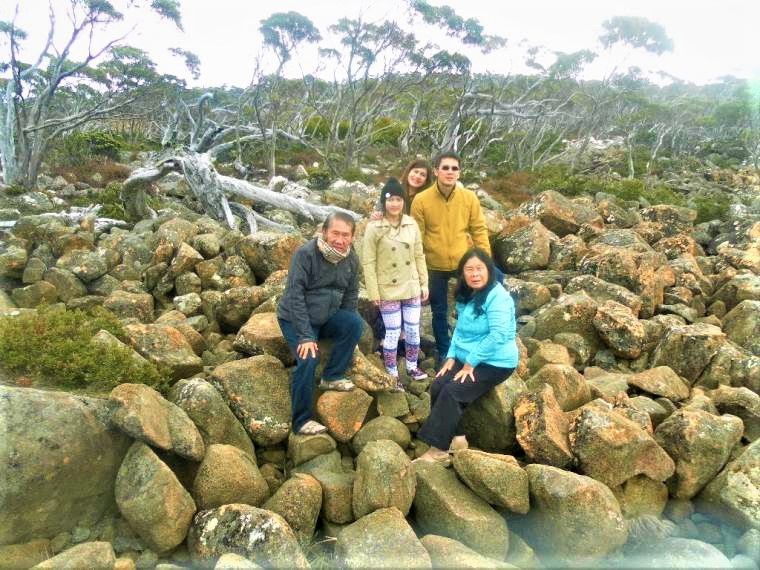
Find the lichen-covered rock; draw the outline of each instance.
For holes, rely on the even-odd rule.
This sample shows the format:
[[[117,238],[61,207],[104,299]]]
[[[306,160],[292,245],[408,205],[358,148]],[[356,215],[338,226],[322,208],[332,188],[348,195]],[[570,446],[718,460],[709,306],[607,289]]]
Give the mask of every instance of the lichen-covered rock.
[[[760,358],[739,347],[730,341],[726,341],[720,347],[700,376],[696,384],[705,388],[712,389],[716,388],[720,385],[746,387],[756,393],[760,393]]]
[[[0,447],[0,544],[15,544],[41,537],[52,537],[61,532],[69,531],[83,521],[93,524],[107,511],[114,508],[114,480],[131,441],[124,433],[113,428],[108,420],[108,405],[105,399],[85,397],[59,392],[0,386],[0,423],[2,432]]]
[[[197,427],[206,446],[217,444],[223,444],[232,445],[255,458],[254,446],[242,425],[234,415],[224,401],[220,393],[208,382],[199,378],[192,378],[178,381],[173,386],[169,394],[169,400],[185,411],[192,421]]]
[[[674,402],[682,401],[688,398],[690,393],[689,387],[669,366],[657,366],[627,377],[628,384],[650,394],[657,396],[664,397]]]
[[[253,310],[266,300],[270,294],[269,290],[265,287],[257,286],[238,286],[227,289],[222,292],[215,310],[215,314],[220,323],[236,331],[248,320]]]
[[[529,477],[531,506],[530,514],[531,528],[535,529],[535,544],[541,545],[541,551],[560,558],[571,559],[577,564],[587,563],[601,558],[626,542],[628,530],[618,504],[609,488],[600,482],[588,477],[545,465],[532,464],[525,467]]]
[[[690,383],[694,383],[704,370],[721,345],[725,342],[726,336],[718,327],[703,323],[697,323],[692,325],[675,326],[669,329],[660,341],[652,355],[651,367],[668,366],[677,374],[687,379]]]
[[[533,461],[561,467],[565,467],[573,461],[573,457],[568,439],[569,423],[553,394],[551,386],[545,385],[542,389],[520,396],[514,408],[514,420],[517,432],[516,438],[523,450]]]
[[[193,485],[192,494],[198,509],[209,509],[232,503],[238,503],[259,506],[269,497],[269,487],[260,472],[254,457],[233,446],[221,444],[214,444],[209,446],[197,472]]]
[[[663,482],[655,481],[644,475],[637,475],[627,480],[621,485],[611,489],[619,504],[622,512],[626,519],[632,519],[646,515],[660,517],[666,506],[668,499],[668,488]]]
[[[228,405],[257,445],[270,446],[285,440],[289,434],[291,418],[291,407],[288,374],[279,360],[271,355],[262,355],[223,364],[214,369],[209,380],[221,393]]]
[[[589,342],[593,344],[598,344],[598,337],[593,323],[598,307],[597,302],[583,292],[563,296],[558,299],[540,308],[535,315],[535,332],[534,337],[540,340],[553,339],[557,333],[575,333],[580,335]]]
[[[564,293],[571,294],[583,291],[590,297],[600,304],[610,301],[616,302],[629,308],[631,312],[634,316],[638,317],[642,304],[640,297],[621,285],[610,283],[592,275],[582,275],[572,278],[564,289]]]
[[[593,321],[594,326],[605,344],[618,356],[630,359],[634,359],[639,357],[645,344],[646,332],[643,326],[629,308],[612,300],[608,300],[599,306]]]
[[[115,496],[119,510],[131,527],[152,550],[159,552],[171,550],[184,541],[196,507],[191,495],[186,491],[170,468],[160,460],[148,446],[140,442],[135,442],[130,448],[120,468],[116,479]]]
[[[744,424],[744,438],[751,442],[760,438],[760,395],[744,387],[735,388],[727,386],[721,386],[704,394],[712,401],[721,414],[729,414],[740,418]]]
[[[490,505],[461,483],[453,471],[436,464],[416,463],[415,468],[417,483],[417,489],[413,503],[417,522],[421,530],[427,533],[438,534],[456,539],[484,556],[500,560],[504,560],[509,544],[509,536],[506,522]]]
[[[114,550],[110,542],[100,541],[95,542],[86,542],[72,547],[34,566],[35,570],[74,570],[80,568],[86,568],[89,570],[113,570],[116,560]]]
[[[723,328],[727,335],[728,339],[745,349],[756,356],[760,356],[760,300],[744,300],[728,312],[723,319]]]
[[[329,433],[339,442],[349,442],[362,426],[365,416],[373,399],[361,388],[356,388],[350,392],[326,391],[317,399],[316,412],[319,421],[328,428]]]
[[[531,199],[520,205],[516,213],[520,215],[525,215],[531,219],[539,220],[546,228],[560,236],[577,233],[583,223],[601,222],[601,218],[591,209],[575,203],[555,190],[549,190],[540,193]]]
[[[234,342],[235,349],[243,353],[255,355],[265,353],[277,357],[286,367],[295,364],[295,359],[284,337],[278,323],[276,313],[272,312],[254,313],[240,329]]]
[[[319,482],[312,476],[305,474],[296,474],[284,482],[272,497],[266,501],[262,508],[278,514],[286,520],[296,536],[301,545],[307,545],[312,539],[322,504],[322,488]]]
[[[460,542],[447,537],[427,533],[420,541],[428,552],[434,568],[479,569],[499,569],[516,568],[513,565],[486,557],[469,548]]]
[[[405,517],[408,513],[415,495],[416,481],[410,459],[399,445],[389,440],[380,440],[367,443],[357,458],[352,500],[354,516],[358,519],[376,510],[395,506]]]
[[[130,344],[139,354],[160,367],[168,368],[172,377],[176,380],[189,377],[202,370],[203,364],[201,358],[196,355],[192,347],[181,332],[175,328],[167,325],[153,324],[133,324],[125,326],[125,328]]]
[[[288,269],[293,255],[297,249],[306,242],[302,237],[295,234],[287,234],[263,231],[259,231],[254,234],[246,236],[237,245],[237,250],[251,268],[260,283],[275,271]]]
[[[460,421],[460,428],[467,438],[471,445],[487,451],[496,453],[510,451],[516,447],[516,429],[513,411],[516,401],[527,389],[523,380],[519,378],[515,372],[503,382],[467,407]]]
[[[195,515],[187,540],[188,550],[196,563],[203,564],[226,553],[233,553],[266,567],[288,569],[294,568],[305,569],[310,567],[302,552],[295,535],[284,518],[273,512],[243,504],[228,504],[215,509],[200,511]]]
[[[341,531],[335,546],[336,555],[342,565],[349,569],[372,568],[432,568],[429,555],[400,511],[393,507],[374,511],[358,520]]]
[[[712,480],[728,461],[731,451],[741,438],[744,428],[742,421],[738,417],[727,415],[719,416],[700,410],[690,410],[682,409],[672,414],[658,426],[655,432],[655,439],[675,462],[676,469],[674,477],[667,482],[672,497],[682,499],[690,499],[700,492],[707,483]]]
[[[335,441],[332,437],[325,433],[314,435],[298,435],[291,432],[288,438],[287,455],[292,461],[294,466],[298,466],[307,461],[321,455],[327,454],[335,450],[337,445]]]
[[[55,286],[58,297],[61,301],[66,302],[78,297],[82,297],[87,294],[87,290],[83,282],[72,273],[67,270],[54,267],[46,270],[43,275],[43,279]]]
[[[151,323],[154,319],[154,300],[153,296],[147,293],[134,293],[121,290],[116,290],[107,297],[104,302],[104,306],[120,318],[125,319],[130,318],[134,318],[143,323]]]
[[[584,377],[571,366],[560,364],[546,364],[525,382],[529,390],[539,390],[544,384],[552,387],[554,395],[562,410],[567,411],[575,409],[589,402],[592,398],[591,391]]]
[[[0,252],[0,277],[6,277],[14,279],[20,279],[29,260],[27,249],[18,245],[9,245]]]
[[[497,236],[494,241],[494,256],[509,273],[518,273],[522,271],[547,268],[551,251],[550,242],[559,238],[543,226],[540,222],[536,221],[509,234]]]
[[[524,514],[529,511],[528,476],[512,456],[486,453],[478,450],[468,449],[454,453],[453,466],[460,479],[479,496],[489,503],[498,507],[504,507],[515,513]]]
[[[56,267],[68,270],[86,284],[106,274],[109,269],[103,251],[93,251],[79,249],[66,252],[56,261]]]
[[[411,441],[411,435],[406,425],[398,419],[388,416],[379,416],[364,424],[351,441],[355,453],[359,455],[368,443],[383,440],[390,440],[394,442],[403,449],[407,448]]]
[[[111,422],[130,436],[165,451],[172,451],[181,456],[198,462],[204,457],[205,447],[200,433],[193,422],[183,410],[165,399],[154,389],[142,384],[123,383],[117,386],[110,393],[109,400],[112,409]]]
[[[56,287],[47,281],[39,281],[28,286],[16,288],[11,291],[11,298],[15,306],[23,308],[34,308],[42,305],[55,303],[58,298],[58,293]]]
[[[569,435],[572,452],[576,457],[583,472],[593,478],[604,483],[609,487],[616,487],[632,477],[643,474],[657,481],[664,481],[673,474],[675,467],[673,461],[655,441],[650,434],[639,425],[613,410],[608,403],[609,409],[605,410],[600,406],[586,406],[572,422]]]

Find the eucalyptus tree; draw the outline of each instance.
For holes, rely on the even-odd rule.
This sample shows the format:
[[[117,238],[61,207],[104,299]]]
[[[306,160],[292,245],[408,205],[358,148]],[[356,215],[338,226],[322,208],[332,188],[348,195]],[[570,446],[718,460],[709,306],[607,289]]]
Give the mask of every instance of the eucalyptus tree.
[[[125,16],[109,0],[69,0],[65,8],[65,18],[50,4],[48,12],[48,31],[44,46],[30,63],[21,59],[21,44],[27,37],[27,33],[16,24],[20,8],[18,3],[13,20],[0,22],[0,40],[7,53],[7,62],[1,66],[8,76],[0,95],[0,152],[4,179],[7,184],[31,187],[35,185],[41,164],[53,141],[64,134],[100,118],[112,116],[135,101],[135,87],[153,79],[156,75],[145,53],[123,45],[124,36],[115,31],[116,24],[125,20]],[[178,0],[130,0],[126,5],[129,15],[139,17],[144,13],[141,9],[147,8],[181,28],[181,23]],[[97,45],[96,40],[102,33],[109,37]],[[74,58],[80,49],[86,54],[79,59]]]

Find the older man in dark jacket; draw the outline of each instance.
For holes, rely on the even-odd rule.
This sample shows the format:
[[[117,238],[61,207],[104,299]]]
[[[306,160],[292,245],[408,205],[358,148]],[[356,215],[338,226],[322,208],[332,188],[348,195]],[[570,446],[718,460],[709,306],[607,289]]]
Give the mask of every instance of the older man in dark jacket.
[[[296,367],[293,373],[291,392],[293,431],[298,434],[311,435],[326,431],[325,427],[312,419],[313,409],[314,374],[319,360],[317,339],[332,338],[333,347],[319,385],[320,389],[347,391],[352,390],[355,385],[344,377],[362,333],[363,322],[357,312],[359,271],[359,260],[351,245],[354,236],[355,222],[349,215],[338,212],[332,214],[325,220],[322,234],[297,250],[292,258],[285,291],[278,305],[277,316],[284,337],[296,357]]]

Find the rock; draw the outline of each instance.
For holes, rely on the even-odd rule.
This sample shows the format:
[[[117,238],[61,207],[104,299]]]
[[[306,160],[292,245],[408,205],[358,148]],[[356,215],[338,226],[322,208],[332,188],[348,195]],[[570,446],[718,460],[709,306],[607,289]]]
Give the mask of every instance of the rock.
[[[549,302],[552,298],[548,287],[539,283],[524,281],[508,277],[505,286],[512,296],[513,296],[518,314],[524,314],[532,312]]]
[[[514,408],[514,420],[517,431],[516,438],[525,453],[535,462],[564,467],[572,463],[573,459],[568,438],[569,423],[562,411],[554,395],[551,386],[546,385],[538,391],[526,394],[519,398]]]
[[[556,399],[562,410],[567,411],[575,409],[590,401],[592,398],[590,389],[584,377],[571,366],[558,364],[547,364],[526,380],[526,386],[531,390],[538,390],[544,385],[551,386]]]
[[[718,416],[699,410],[679,410],[671,415],[659,425],[655,432],[655,438],[675,462],[676,470],[674,477],[667,482],[672,498],[690,499],[700,492],[705,485],[721,470],[728,460],[733,447],[738,443],[742,435],[744,427],[740,419],[730,415]]]
[[[263,508],[273,512],[283,517],[292,529],[301,545],[306,546],[311,542],[322,505],[322,488],[319,482],[312,476],[305,474],[297,474],[285,481],[273,496],[265,502]]]
[[[652,354],[651,367],[668,366],[677,374],[694,383],[704,370],[721,345],[725,342],[726,336],[719,328],[712,325],[701,323],[690,325],[676,326],[667,331]]]
[[[611,373],[603,371],[597,375],[591,376],[586,379],[593,396],[602,397],[614,397],[621,393],[626,393],[628,389],[628,382],[629,374]],[[586,373],[591,369],[587,366]]]
[[[226,553],[237,554],[264,567],[309,569],[309,564],[302,552],[295,535],[285,520],[279,515],[270,511],[242,504],[228,504],[215,509],[199,511],[195,516],[188,535],[187,545],[192,558],[198,564],[203,564]]]
[[[659,481],[655,481],[644,475],[637,475],[627,480],[621,485],[611,489],[620,506],[622,512],[626,519],[632,519],[646,515],[660,517],[664,510],[668,500],[668,490],[666,485]]]
[[[671,412],[660,404],[660,403],[645,396],[637,396],[629,399],[630,406],[649,415],[653,429],[657,427]]]
[[[594,479],[545,465],[532,464],[525,467],[529,477],[531,510],[529,516],[536,534],[532,543],[541,545],[540,552],[562,559],[571,559],[579,565],[601,558],[626,542],[628,530],[618,504],[609,488]]]
[[[642,304],[640,297],[621,285],[610,283],[592,275],[582,275],[572,279],[564,289],[565,294],[571,294],[583,291],[590,297],[600,304],[610,301],[614,301],[629,308],[632,314],[637,317],[641,308]]]
[[[208,382],[199,378],[192,378],[185,380],[180,380],[174,384],[169,394],[169,400],[185,411],[191,420],[196,425],[205,445],[222,444],[232,445],[251,456],[255,457],[254,447],[244,428],[227,406],[219,392]]]
[[[675,402],[682,401],[688,398],[690,392],[689,387],[669,366],[658,366],[627,377],[628,384],[650,394],[663,397]]]
[[[706,392],[705,395],[711,399],[721,414],[730,414],[740,418],[744,424],[744,438],[751,442],[760,438],[760,395],[744,387],[735,388],[721,385],[718,389]]]
[[[417,524],[423,532],[447,536],[457,540],[481,554],[488,557],[503,561],[508,548],[508,530],[505,520],[483,500],[461,483],[453,472],[437,464],[416,463],[415,468],[417,483],[417,489],[414,500],[414,505]]]
[[[626,557],[622,564],[624,568],[658,569],[665,568],[692,568],[729,569],[734,567],[724,554],[716,547],[701,541],[687,538],[669,538],[637,550],[632,554]]]
[[[288,438],[287,455],[292,461],[295,467],[318,456],[330,453],[336,449],[336,443],[334,439],[325,433],[314,435],[298,435],[291,432]]]
[[[750,529],[741,536],[737,542],[737,550],[757,563],[760,563],[760,530],[756,529]]]
[[[230,408],[243,425],[256,445],[269,446],[279,443],[287,438],[290,430],[291,408],[289,388],[290,380],[281,362],[275,357],[268,355],[261,355],[222,364],[214,369],[209,380],[221,393]]]
[[[242,556],[232,553],[225,553],[219,557],[214,567],[214,570],[253,570],[263,568],[260,566],[250,561]]]
[[[107,401],[103,399],[0,385],[0,416],[2,420],[2,436],[0,442],[0,499],[0,544],[18,543],[41,537],[50,537],[73,528],[81,521],[95,522],[114,506],[114,480],[131,441],[121,432],[112,428],[108,420]],[[88,473],[83,481],[82,473]]]
[[[319,421],[328,428],[329,433],[339,442],[347,442],[351,440],[361,427],[372,400],[370,396],[363,390],[358,387],[349,392],[327,391],[320,396],[316,404],[316,413]]]
[[[510,377],[467,407],[460,421],[460,428],[467,438],[471,445],[490,452],[503,452],[511,450],[516,447],[516,430],[513,409],[519,396],[527,390],[524,382],[514,372]]]
[[[754,274],[750,272],[744,272],[736,275],[721,285],[711,298],[712,302],[721,301],[724,305],[725,309],[730,310],[740,303],[746,300],[760,300],[760,276]]]
[[[259,231],[254,234],[247,236],[237,244],[237,249],[251,268],[260,283],[276,270],[288,270],[293,255],[297,249],[307,242],[300,235],[279,233],[263,231]]]
[[[353,470],[345,468],[338,450],[327,454],[319,456],[297,467],[293,472],[310,474],[319,481],[323,492],[322,517],[331,523],[342,524],[354,521],[352,501],[355,474]]]
[[[350,366],[347,371],[347,375],[354,383],[359,388],[367,392],[380,392],[389,390],[395,387],[396,382],[395,378],[371,363],[369,359],[363,355],[357,347],[354,353],[354,357]],[[322,362],[327,362],[330,349],[323,352]],[[320,351],[322,344],[320,343]]]
[[[26,543],[0,546],[0,570],[12,570],[29,568],[46,560],[52,551],[51,541],[44,539],[36,539]]]
[[[68,302],[75,298],[84,296],[88,293],[84,284],[74,274],[67,270],[54,267],[46,270],[42,277],[45,281],[52,284],[56,289],[58,297],[62,302]]]
[[[5,277],[13,279],[19,279],[23,277],[24,270],[28,263],[29,259],[27,250],[23,247],[16,245],[8,245],[0,254],[0,277]]]
[[[391,507],[397,508],[404,516],[408,515],[415,494],[416,482],[410,459],[399,445],[389,440],[367,442],[356,459],[356,477],[354,481],[352,501],[354,516],[358,519],[376,510]]]
[[[183,410],[165,399],[154,389],[142,384],[123,383],[111,390],[109,401],[112,408],[111,423],[132,437],[160,449],[173,452],[183,457],[199,462],[204,458],[205,447],[200,433],[193,422]]]
[[[52,304],[56,302],[58,295],[56,287],[50,283],[43,281],[39,281],[25,287],[16,288],[11,291],[11,298],[15,306],[23,308],[33,308],[41,305]]]
[[[746,447],[739,457],[728,464],[705,488],[699,496],[700,505],[719,519],[727,520],[732,524],[744,530],[760,530],[760,440],[756,440]]]
[[[597,335],[593,322],[599,305],[584,293],[576,293],[571,295],[565,295],[539,309],[535,315],[535,332],[534,337],[540,340],[551,339],[558,333],[577,333],[593,345],[598,344]]]
[[[202,370],[202,360],[194,352],[191,346],[181,332],[172,326],[157,324],[133,324],[125,326],[125,328],[130,344],[139,354],[160,367],[167,367],[172,377],[176,380],[189,377]]]
[[[760,300],[744,300],[728,312],[723,319],[723,328],[727,335],[728,339],[745,349],[756,356],[760,356]]]
[[[157,552],[163,552],[174,548],[184,541],[196,507],[191,496],[182,486],[173,472],[156,455],[148,446],[140,442],[135,442],[130,448],[119,470],[116,480],[115,497],[120,511],[131,527],[150,548]]]
[[[252,311],[262,303],[269,296],[269,292],[265,287],[255,286],[238,286],[224,290],[222,293],[215,311],[217,317],[220,323],[232,330],[238,331],[240,327],[244,325],[251,315]]]
[[[67,270],[72,273],[84,283],[89,283],[101,277],[107,273],[109,268],[106,262],[102,251],[93,251],[77,249],[65,253],[56,261],[56,267]]]
[[[75,570],[81,568],[86,568],[89,570],[113,570],[116,559],[113,548],[109,542],[87,542],[75,546],[33,567],[38,570]]]
[[[336,556],[344,568],[432,568],[430,557],[401,512],[393,506],[375,511],[343,529],[338,537],[335,547]]]
[[[200,313],[202,306],[202,300],[200,296],[197,292],[193,292],[183,295],[178,295],[173,298],[172,302],[176,309],[186,316],[193,316]]]
[[[568,350],[564,345],[555,343],[550,341],[541,341],[533,351],[528,361],[528,367],[531,374],[538,372],[544,365],[548,364],[573,365],[574,359]]]
[[[720,347],[699,378],[697,384],[706,388],[716,388],[720,385],[739,386],[744,386],[756,393],[760,393],[760,357],[751,354],[730,341],[726,341]]]
[[[143,323],[151,323],[154,319],[154,300],[153,296],[147,293],[132,293],[121,290],[116,290],[107,297],[104,302],[104,306],[109,310],[122,319],[134,318]]]
[[[351,441],[354,452],[359,455],[368,443],[383,440],[390,440],[394,442],[404,450],[408,447],[411,441],[411,435],[407,426],[398,419],[388,416],[379,416],[364,424]]]
[[[170,244],[174,250],[182,243],[191,241],[194,236],[198,233],[198,228],[196,224],[181,218],[173,218],[159,225],[155,232],[149,246],[151,250],[155,250],[158,245],[163,244]]]
[[[269,496],[269,486],[259,471],[254,457],[233,446],[221,444],[214,444],[209,447],[196,475],[193,485],[192,494],[198,509],[209,509],[232,503],[240,503],[259,507]]]
[[[558,239],[556,235],[547,230],[540,222],[536,221],[515,231],[510,234],[497,236],[494,241],[494,257],[508,273],[518,273],[522,271],[547,268],[551,251],[550,244],[552,240]]]
[[[400,418],[405,416],[410,413],[409,403],[407,399],[407,394],[402,392],[378,392],[375,396],[375,401],[377,406],[378,412],[381,416],[388,416],[396,418]]]
[[[193,270],[196,264],[204,260],[203,256],[192,247],[186,243],[182,243],[176,248],[176,252],[169,266],[168,274],[171,280],[182,274]]]
[[[575,270],[578,262],[585,254],[587,250],[587,246],[582,238],[576,235],[569,234],[556,241],[551,242],[551,251],[548,268],[552,270],[562,271],[563,270]]]
[[[486,453],[478,450],[466,449],[454,454],[453,466],[458,476],[472,491],[492,505],[499,507],[504,507],[515,513],[526,514],[529,509],[528,479],[526,473],[512,456]]]
[[[673,461],[655,441],[650,434],[639,425],[618,413],[610,408],[606,410],[599,406],[586,406],[571,424],[569,438],[572,451],[578,460],[583,473],[611,487],[616,487],[632,477],[643,474],[656,481],[664,481],[672,475],[675,469]]]
[[[277,357],[285,366],[291,366],[295,364],[295,359],[288,345],[283,336],[277,320],[276,313],[272,312],[252,314],[247,322],[241,327],[234,342],[235,349],[246,354],[256,355],[264,353]]]
[[[515,568],[515,566],[483,556],[459,542],[449,538],[432,534],[427,534],[420,540],[429,555],[434,568],[481,569]]]
[[[609,299],[599,306],[593,321],[594,326],[605,344],[618,356],[630,359],[638,358],[644,346],[646,335],[644,327],[633,314],[628,307]]]

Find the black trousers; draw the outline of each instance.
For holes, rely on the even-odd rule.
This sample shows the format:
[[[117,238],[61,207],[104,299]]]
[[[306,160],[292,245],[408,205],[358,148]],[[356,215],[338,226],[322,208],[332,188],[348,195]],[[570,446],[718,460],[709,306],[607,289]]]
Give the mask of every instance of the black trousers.
[[[448,450],[454,436],[459,435],[458,430],[459,422],[466,406],[487,393],[493,388],[507,379],[515,368],[504,368],[481,364],[474,368],[475,383],[468,379],[463,383],[453,380],[454,375],[463,367],[463,363],[456,360],[454,366],[443,376],[435,380],[431,387],[431,413],[425,423],[419,431],[417,437],[430,445],[442,450]]]

